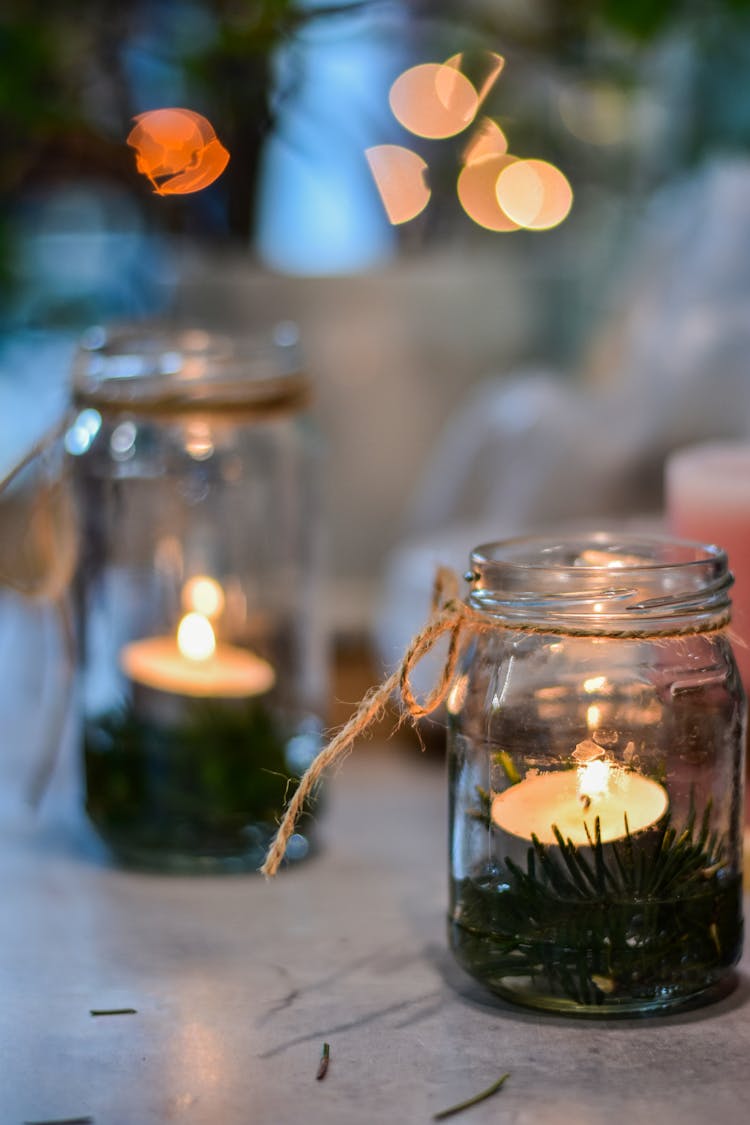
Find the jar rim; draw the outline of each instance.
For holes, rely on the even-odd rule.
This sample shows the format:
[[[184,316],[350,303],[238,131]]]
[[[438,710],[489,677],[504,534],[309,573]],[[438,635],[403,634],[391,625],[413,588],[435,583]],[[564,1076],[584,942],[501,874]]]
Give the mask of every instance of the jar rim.
[[[300,367],[297,329],[291,324],[282,324],[267,335],[217,333],[196,327],[182,328],[151,321],[111,328],[96,327],[85,332],[75,356],[72,369],[73,398],[76,405],[94,407],[101,411],[130,411],[165,414],[199,411],[211,413],[289,411],[301,408],[310,400],[310,380]]]
[[[470,557],[472,564],[499,564],[533,570],[570,568],[579,574],[581,570],[604,572],[667,568],[704,565],[710,561],[726,561],[726,552],[719,545],[702,543],[698,541],[653,533],[616,533],[602,530],[590,532],[567,532],[560,534],[539,534],[518,536],[481,544],[472,550]],[[573,559],[565,565],[551,557],[554,550],[567,552]],[[671,557],[647,557],[645,552],[667,551]],[[521,550],[527,550],[529,557],[521,558]],[[603,560],[605,555],[611,556],[612,561],[608,563]],[[534,560],[533,551],[538,556],[540,561]],[[594,560],[595,553],[601,557]]]
[[[726,553],[720,546],[650,533],[596,531],[588,532],[523,536],[480,545],[470,553],[471,569],[465,577],[470,584],[469,603],[473,607],[534,628],[607,635],[710,630],[728,623],[730,610],[729,590],[733,582]]]

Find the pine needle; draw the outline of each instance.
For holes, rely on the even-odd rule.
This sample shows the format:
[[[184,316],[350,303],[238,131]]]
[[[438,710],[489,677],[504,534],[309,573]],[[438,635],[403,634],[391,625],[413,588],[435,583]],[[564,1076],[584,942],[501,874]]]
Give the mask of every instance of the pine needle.
[[[316,1076],[317,1081],[325,1078],[328,1069],[330,1057],[330,1048],[329,1044],[324,1042]]]
[[[137,1014],[137,1010],[133,1008],[118,1008],[114,1009],[90,1009],[90,1015],[93,1017],[132,1014]]]
[[[509,1077],[509,1073],[506,1073],[488,1088],[469,1099],[451,1107],[441,1111],[433,1115],[433,1120],[438,1121],[443,1120],[475,1105],[490,1097],[499,1091]]]

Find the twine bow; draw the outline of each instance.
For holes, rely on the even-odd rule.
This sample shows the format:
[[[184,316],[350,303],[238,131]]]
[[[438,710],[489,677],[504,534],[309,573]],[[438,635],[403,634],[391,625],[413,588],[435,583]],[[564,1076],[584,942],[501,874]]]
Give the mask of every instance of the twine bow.
[[[454,674],[459,655],[462,629],[470,622],[479,624],[483,617],[458,598],[458,576],[449,568],[439,567],[434,581],[430,616],[425,626],[411,641],[398,667],[386,680],[366,693],[354,714],[334,737],[318,754],[306,771],[285,810],[281,822],[260,870],[266,877],[275,875],[284,856],[290,838],[307,799],[326,770],[350,751],[355,739],[378,719],[394,691],[399,688],[402,701],[409,718],[416,720],[435,711],[445,699]],[[444,634],[450,634],[448,650],[438,681],[421,703],[412,688],[411,676],[415,667]]]

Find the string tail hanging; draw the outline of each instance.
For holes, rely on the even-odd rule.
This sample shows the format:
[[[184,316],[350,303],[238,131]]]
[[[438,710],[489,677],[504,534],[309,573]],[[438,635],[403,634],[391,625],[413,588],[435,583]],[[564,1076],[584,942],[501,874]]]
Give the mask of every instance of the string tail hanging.
[[[445,699],[454,674],[460,651],[460,633],[469,612],[468,607],[456,597],[458,582],[456,575],[445,567],[437,571],[433,594],[431,614],[425,626],[411,641],[397,669],[378,686],[369,690],[349,720],[317,755],[303,776],[287,806],[260,870],[267,878],[275,875],[285,855],[289,840],[307,800],[314,791],[323,774],[350,752],[356,739],[379,718],[397,687],[408,716],[414,721],[435,711]],[[447,655],[437,683],[421,703],[415,695],[411,683],[413,669],[443,635],[450,633]]]

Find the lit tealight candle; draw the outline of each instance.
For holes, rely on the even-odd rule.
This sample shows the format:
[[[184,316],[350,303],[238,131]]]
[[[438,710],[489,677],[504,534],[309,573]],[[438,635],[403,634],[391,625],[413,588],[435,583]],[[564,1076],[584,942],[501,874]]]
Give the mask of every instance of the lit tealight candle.
[[[212,626],[206,616],[191,611],[182,618],[175,637],[153,637],[134,641],[123,648],[120,658],[121,666],[126,675],[135,683],[164,692],[202,698],[244,698],[268,692],[275,682],[275,672],[269,663],[251,652],[228,644],[217,644]]]
[[[492,802],[492,821],[509,834],[529,840],[535,835],[542,844],[556,844],[553,826],[557,827],[563,838],[583,847],[595,836],[595,824],[598,817],[602,843],[623,838],[626,834],[625,821],[632,835],[656,824],[667,811],[668,797],[663,787],[650,779],[617,766],[604,758],[582,762],[576,769],[533,774],[495,796]]]

